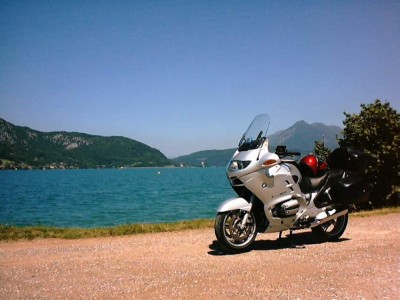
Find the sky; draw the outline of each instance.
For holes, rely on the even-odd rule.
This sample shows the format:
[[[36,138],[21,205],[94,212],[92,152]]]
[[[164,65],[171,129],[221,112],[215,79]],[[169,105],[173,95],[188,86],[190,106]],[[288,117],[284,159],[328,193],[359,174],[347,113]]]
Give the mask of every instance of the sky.
[[[268,113],[272,119],[270,133],[287,128],[300,120],[343,126],[344,113],[360,113],[360,104],[372,103],[378,98],[400,111],[400,1],[221,1],[171,1],[167,0],[97,1],[76,0],[40,1],[0,0],[0,117],[13,124],[43,131],[74,131],[106,136],[126,136],[158,149],[170,158],[202,150],[234,148],[253,118],[259,113]]]

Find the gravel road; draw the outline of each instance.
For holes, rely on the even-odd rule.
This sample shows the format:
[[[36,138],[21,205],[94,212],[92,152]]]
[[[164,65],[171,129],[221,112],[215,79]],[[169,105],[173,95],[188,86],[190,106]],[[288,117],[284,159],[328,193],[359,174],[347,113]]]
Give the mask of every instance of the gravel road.
[[[246,253],[225,255],[216,246],[213,229],[118,237],[72,240],[44,239],[30,241],[0,242],[0,299],[172,299],[236,299],[244,297],[255,299],[400,299],[399,289],[400,277],[400,214],[363,218],[350,218],[348,229],[339,242],[319,243],[314,240],[310,230],[295,232],[294,240],[298,245],[303,244],[305,248],[291,249],[287,236],[278,243],[278,234],[261,234],[257,237],[254,249]]]

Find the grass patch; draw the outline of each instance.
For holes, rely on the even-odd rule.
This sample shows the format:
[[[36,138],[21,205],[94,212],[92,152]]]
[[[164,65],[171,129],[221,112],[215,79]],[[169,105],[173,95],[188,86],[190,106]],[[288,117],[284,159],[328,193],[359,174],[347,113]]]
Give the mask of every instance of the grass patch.
[[[393,213],[400,213],[400,207],[386,207],[388,208],[376,209],[377,210],[360,211],[351,213],[350,216],[359,217],[367,217],[377,215],[385,215]]]
[[[154,233],[180,231],[184,230],[212,228],[214,227],[214,220],[208,219],[199,219],[197,220],[177,222],[173,223],[147,224],[138,224],[122,225],[114,227],[86,228],[65,228],[38,226],[17,227],[17,226],[0,225],[0,240],[8,241],[12,240],[44,238],[75,239],[117,236]],[[400,213],[400,207],[390,207],[376,210],[355,212],[351,213],[351,217],[369,217],[375,215],[385,215],[393,213]]]
[[[174,223],[146,224],[138,224],[122,225],[114,227],[86,228],[63,228],[39,226],[29,226],[23,227],[4,225],[0,225],[0,240],[15,240],[26,239],[31,240],[37,238],[48,238],[71,239],[90,238],[101,237],[118,236],[140,234],[179,231],[193,229],[213,228],[215,221],[208,219],[199,219],[197,220],[176,222]]]

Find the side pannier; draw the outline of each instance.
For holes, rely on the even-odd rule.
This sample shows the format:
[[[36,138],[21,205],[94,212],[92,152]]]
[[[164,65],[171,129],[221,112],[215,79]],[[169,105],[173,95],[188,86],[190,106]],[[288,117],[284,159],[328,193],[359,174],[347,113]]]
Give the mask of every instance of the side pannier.
[[[369,201],[369,191],[368,184],[364,177],[360,175],[351,175],[350,177],[344,178],[339,180],[332,185],[330,192],[331,196],[335,203],[345,204],[348,205],[361,203]]]
[[[361,172],[365,170],[368,166],[368,159],[369,161],[368,155],[361,151],[353,148],[341,147],[343,148],[338,148],[333,151],[329,156],[327,160],[328,164],[331,169],[337,169],[348,170],[352,172]]]

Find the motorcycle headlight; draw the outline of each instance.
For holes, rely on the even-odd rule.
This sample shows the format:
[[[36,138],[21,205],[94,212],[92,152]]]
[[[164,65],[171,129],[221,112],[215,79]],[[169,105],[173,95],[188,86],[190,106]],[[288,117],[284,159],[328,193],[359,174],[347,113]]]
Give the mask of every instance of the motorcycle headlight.
[[[252,161],[246,161],[232,160],[229,167],[229,171],[233,172],[239,170],[245,169],[251,162]]]
[[[233,172],[237,170],[238,170],[238,165],[237,161],[231,161],[231,162],[228,169],[229,169],[229,171]]]

